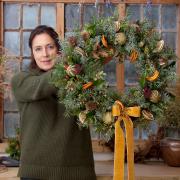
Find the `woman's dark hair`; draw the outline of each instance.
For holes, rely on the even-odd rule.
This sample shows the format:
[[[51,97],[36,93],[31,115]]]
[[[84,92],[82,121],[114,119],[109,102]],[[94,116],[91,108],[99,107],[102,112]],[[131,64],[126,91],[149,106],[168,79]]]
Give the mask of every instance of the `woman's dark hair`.
[[[60,47],[59,38],[57,32],[51,27],[44,25],[40,25],[36,27],[31,33],[29,39],[29,46],[31,50],[31,59],[30,68],[33,69],[38,69],[38,67],[34,58],[32,51],[32,42],[36,35],[38,35],[44,33],[48,34],[54,41],[55,43],[56,48],[57,46],[58,51],[60,51]]]

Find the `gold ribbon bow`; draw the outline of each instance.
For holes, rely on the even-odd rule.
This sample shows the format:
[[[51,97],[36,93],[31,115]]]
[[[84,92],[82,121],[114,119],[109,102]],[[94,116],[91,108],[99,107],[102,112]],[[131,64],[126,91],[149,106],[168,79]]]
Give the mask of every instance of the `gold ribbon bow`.
[[[128,116],[136,117],[140,117],[140,107],[138,106],[125,108],[121,102],[116,100],[112,108],[112,113],[115,118],[116,118],[115,127],[115,146],[114,165],[114,180],[124,180],[124,169],[125,149],[125,140],[124,133],[120,125],[120,122],[123,121],[125,125],[126,138],[127,150],[127,163],[128,169],[127,167],[128,173],[128,180],[134,180],[134,145],[133,136],[134,138],[133,131],[133,124],[131,118]]]

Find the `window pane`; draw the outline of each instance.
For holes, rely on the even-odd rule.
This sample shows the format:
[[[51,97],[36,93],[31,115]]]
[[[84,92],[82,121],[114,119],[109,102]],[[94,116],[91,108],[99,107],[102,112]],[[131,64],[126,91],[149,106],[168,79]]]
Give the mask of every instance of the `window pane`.
[[[23,35],[23,56],[30,56],[30,49],[28,45],[29,35],[30,37],[30,32],[24,32]]]
[[[20,117],[18,113],[5,113],[4,116],[4,135],[6,138],[9,137],[15,137],[16,133],[16,130],[19,126],[19,119]]]
[[[17,104],[13,95],[11,93],[11,98],[9,97],[4,99],[4,111],[18,111]]]
[[[19,71],[20,69],[20,60],[18,58],[11,56],[9,56],[11,55],[7,53],[8,58],[5,64],[5,67],[6,71],[4,75],[4,81],[10,83],[13,75]]]
[[[139,139],[139,129],[138,128],[134,128],[134,139]]]
[[[52,5],[42,5],[41,8],[41,24],[50,26],[54,28],[56,28],[56,6]]]
[[[176,33],[170,32],[165,32],[167,33],[162,33],[162,37],[164,40],[166,45],[171,48],[175,50],[176,48]]]
[[[103,5],[103,12],[102,16],[104,17],[108,17],[113,15],[115,10],[115,7],[111,2],[110,5]]]
[[[31,60],[29,59],[23,59],[22,66],[22,70],[28,70]]]
[[[94,139],[98,139],[99,135],[95,130],[95,128],[91,127],[90,130],[91,138]]]
[[[20,56],[20,36],[19,32],[5,32],[5,46],[9,51],[18,56],[19,54]]]
[[[85,5],[84,8],[84,15],[83,20],[84,24],[90,22],[91,20],[94,16],[98,16],[98,12],[97,7],[96,9],[94,5]]]
[[[137,71],[135,66],[132,62],[131,64],[127,59],[125,62],[125,85],[128,86],[136,85],[136,84],[138,80],[138,76],[136,72]]]
[[[4,24],[6,29],[11,28],[16,28],[16,29],[20,27],[20,5],[18,4],[7,4],[9,3],[5,4],[4,11]]]
[[[177,9],[175,5],[163,5],[162,8],[162,27],[165,29],[176,29],[177,17]]]
[[[144,17],[150,21],[153,25],[155,25],[156,28],[160,28],[160,18],[159,20],[160,14],[160,6],[158,5],[159,6],[155,5],[152,5],[151,8],[147,9],[149,8],[146,6],[144,6]]]
[[[111,60],[109,63],[104,66],[104,70],[107,75],[106,74],[106,79],[108,82],[110,86],[115,86],[116,84],[116,64],[114,60]]]
[[[80,22],[79,17],[80,17],[79,6],[77,5],[71,4],[69,4],[65,6],[65,25],[66,31],[72,31],[74,28],[79,26]]]
[[[130,16],[130,20],[132,21],[136,21],[141,19],[140,16],[140,5],[130,5],[127,7],[127,11]]]
[[[37,26],[38,24],[38,6],[36,5],[24,5],[23,8],[23,28],[33,28]]]
[[[65,38],[72,37],[70,36],[75,36],[76,35],[75,32],[66,32],[65,34]]]

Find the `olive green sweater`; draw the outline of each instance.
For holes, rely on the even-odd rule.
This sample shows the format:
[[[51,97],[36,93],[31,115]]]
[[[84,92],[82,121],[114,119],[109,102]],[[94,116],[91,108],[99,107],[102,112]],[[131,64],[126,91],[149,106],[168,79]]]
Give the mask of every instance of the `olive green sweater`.
[[[20,131],[21,151],[20,166],[18,175],[21,177],[37,178],[45,180],[95,180],[94,164],[91,143],[90,134],[88,129],[79,129],[75,119],[71,118],[64,118],[64,106],[58,102],[56,97],[57,89],[50,84],[49,81],[51,76],[52,70],[46,72],[42,72],[35,70],[37,71],[21,72],[14,76],[12,80],[12,88],[17,101],[20,114]]]

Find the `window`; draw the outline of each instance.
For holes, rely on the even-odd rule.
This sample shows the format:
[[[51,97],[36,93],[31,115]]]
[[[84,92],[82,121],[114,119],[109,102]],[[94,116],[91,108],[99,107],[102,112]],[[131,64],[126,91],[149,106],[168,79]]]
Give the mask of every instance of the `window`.
[[[131,21],[141,20],[146,17],[154,23],[155,23],[157,30],[161,32],[162,36],[168,45],[176,50],[177,54],[180,55],[180,48],[179,44],[180,38],[180,30],[179,19],[180,17],[179,0],[162,0],[160,4],[155,0],[153,5],[151,7],[147,7],[144,1],[128,0],[119,4],[119,0],[111,0],[111,6],[102,3],[96,8],[93,0],[83,1],[81,5],[77,0],[68,1],[70,0],[42,1],[40,3],[33,0],[28,0],[25,2],[21,0],[5,1],[0,2],[0,17],[1,21],[0,32],[0,40],[1,44],[14,54],[19,60],[19,64],[16,64],[17,70],[27,69],[30,61],[30,52],[28,46],[28,38],[31,31],[35,26],[42,24],[50,25],[55,28],[62,38],[65,36],[70,36],[74,27],[82,27],[82,25],[90,20],[94,15],[99,16],[107,16],[112,15],[116,7],[121,15],[124,15],[126,10],[131,14]],[[124,65],[116,64],[113,61],[104,67],[108,75],[107,80],[112,87],[117,87],[118,90],[122,90],[135,85],[137,81],[136,75],[136,71],[132,64],[129,64],[127,60]],[[19,117],[16,105],[14,101],[12,102],[7,99],[3,100],[0,100],[0,137],[10,137],[15,135],[15,129],[19,123]],[[177,72],[180,73],[180,67],[177,65]],[[93,137],[100,137],[93,133]]]
[[[34,3],[4,3],[3,6],[4,14],[3,18],[4,26],[3,32],[4,38],[3,36],[4,41],[3,43],[5,48],[7,49],[20,60],[17,68],[17,71],[26,69],[30,62],[30,51],[28,45],[28,40],[31,30],[37,26],[41,24],[45,24],[56,28],[56,4]],[[14,136],[16,128],[19,126],[19,115],[16,103],[8,98],[5,98],[3,104],[4,108],[3,109],[3,127],[4,133],[3,135],[5,138]]]

